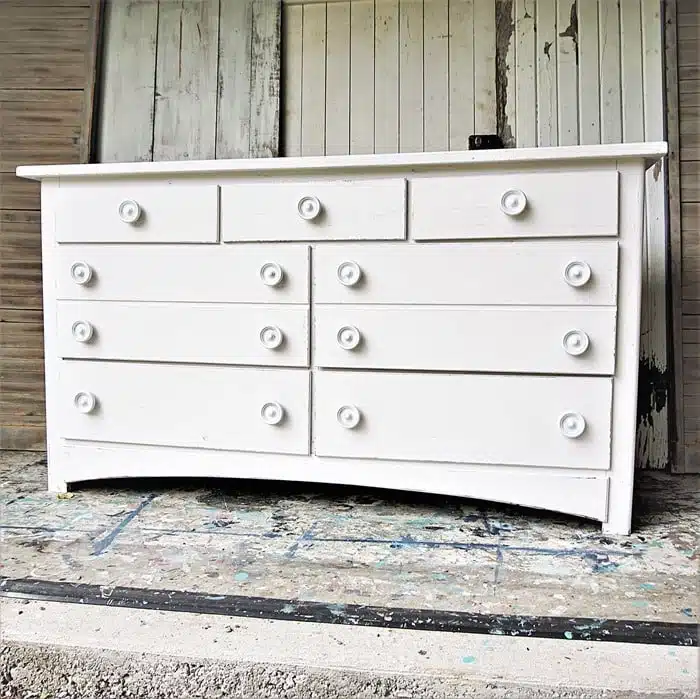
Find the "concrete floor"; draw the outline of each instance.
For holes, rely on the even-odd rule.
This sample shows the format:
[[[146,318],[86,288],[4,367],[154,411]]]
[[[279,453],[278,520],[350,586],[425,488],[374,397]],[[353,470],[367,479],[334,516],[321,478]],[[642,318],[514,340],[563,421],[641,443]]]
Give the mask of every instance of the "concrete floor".
[[[269,649],[266,667],[277,662],[300,671],[306,656],[319,672],[327,655],[326,671],[369,673],[404,667],[412,681],[426,673],[465,695],[501,678],[505,687],[578,687],[583,693],[570,696],[599,696],[593,690],[657,692],[658,696],[693,696],[697,681],[697,634],[690,630],[697,621],[697,533],[700,529],[700,478],[641,473],[636,486],[634,533],[629,537],[602,536],[599,524],[565,516],[446,497],[298,484],[226,481],[136,481],[85,484],[63,498],[46,492],[46,464],[40,454],[0,452],[3,640],[12,647],[0,665],[19,668],[34,644],[75,652],[75,647],[139,653],[169,632],[146,633],[157,621],[185,637],[215,622],[255,636],[258,649]],[[216,605],[216,600],[254,600],[258,616],[276,604],[279,621],[143,610],[136,623],[133,610],[58,604],[48,616],[46,603],[31,602],[26,609],[7,597],[27,588],[28,578],[79,596],[92,589],[109,602],[115,588],[133,599],[126,606],[149,605],[160,590],[183,591]],[[182,647],[220,662],[263,663],[265,653],[245,654],[251,643],[236,643],[234,656],[217,657],[216,639]],[[602,653],[611,672],[592,676],[589,664],[581,663],[569,674],[554,670],[553,657],[569,657],[576,646],[579,659]],[[421,625],[407,628],[436,629],[440,619],[450,621],[440,632],[377,628],[399,608],[404,616],[420,609]],[[432,664],[420,653],[402,659],[401,648],[417,643],[420,635],[441,647]],[[541,636],[549,623],[549,638],[497,638],[482,624],[498,623],[499,615],[509,620],[508,636]],[[530,671],[507,659],[523,641],[542,652],[527,655]],[[126,624],[127,618],[138,625],[138,633],[89,634],[89,629]],[[601,643],[608,627],[624,635],[629,627],[636,643]],[[390,696],[448,696],[435,688],[416,694],[405,688]],[[305,622],[330,619],[334,624],[297,623],[301,609],[314,611]],[[56,618],[73,630],[67,638],[54,628]],[[384,652],[369,641],[376,637],[386,645],[386,662],[376,662]],[[365,660],[353,665],[348,654],[351,645]],[[272,696],[308,696],[290,688]],[[466,633],[476,621],[482,622],[481,635]],[[371,605],[373,620],[362,619],[364,605]],[[279,634],[286,635],[287,655],[279,649]],[[643,637],[652,626],[666,637]],[[467,619],[455,634],[454,619]],[[305,642],[315,651],[301,654]],[[635,667],[649,668],[647,679]],[[571,620],[571,632],[560,624]]]

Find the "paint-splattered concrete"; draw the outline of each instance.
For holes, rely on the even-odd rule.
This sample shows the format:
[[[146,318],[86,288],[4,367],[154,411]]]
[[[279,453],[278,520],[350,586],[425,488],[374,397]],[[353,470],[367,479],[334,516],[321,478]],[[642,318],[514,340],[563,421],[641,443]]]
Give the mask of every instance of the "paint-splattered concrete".
[[[456,610],[476,613],[636,619],[687,623],[697,619],[697,533],[700,529],[700,478],[639,473],[636,490],[634,533],[628,537],[602,536],[599,523],[532,510],[429,495],[281,483],[201,480],[179,481],[141,480],[87,484],[62,497],[46,492],[46,463],[39,453],[1,453],[0,458],[2,576],[118,586],[156,588],[319,601],[330,604],[350,603],[412,608]]]

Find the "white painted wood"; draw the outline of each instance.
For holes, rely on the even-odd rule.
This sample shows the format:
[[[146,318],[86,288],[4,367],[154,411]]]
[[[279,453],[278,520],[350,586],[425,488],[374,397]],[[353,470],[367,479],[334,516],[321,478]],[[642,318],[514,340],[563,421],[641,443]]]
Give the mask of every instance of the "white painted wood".
[[[301,156],[324,155],[325,141],[325,124],[326,48],[326,5],[309,5],[303,7],[302,89]]]
[[[555,382],[545,377],[523,376],[327,371],[316,374],[313,389],[314,453],[320,456],[486,463],[606,470],[610,467],[610,410],[612,399],[612,379],[598,377],[559,377]],[[587,424],[585,433],[576,440],[561,435],[559,422],[562,415],[572,411],[583,415]],[[348,429],[340,424],[337,413],[344,406],[356,406],[363,417],[356,428]],[[538,410],[532,410],[532,397],[537,395]]]
[[[399,123],[399,0],[375,0],[374,93],[374,153],[397,153],[399,149],[398,141]]]
[[[154,160],[206,159],[216,157],[217,55],[219,37],[218,24],[220,0],[162,0],[158,6],[158,36],[153,151]]]
[[[326,155],[342,155],[350,153],[350,5],[349,1],[344,3],[330,4],[327,9],[326,79],[325,150]]]
[[[251,33],[253,0],[239,0],[230,3],[225,0],[221,2],[219,30],[216,135],[216,158],[243,158],[249,156],[251,141]]]
[[[282,42],[283,59],[282,64],[282,79],[284,98],[283,102],[284,106],[283,123],[282,127],[284,143],[284,155],[293,157],[301,155],[302,139],[302,85],[303,67],[302,58],[303,36],[303,7],[284,4],[283,9],[283,24],[284,38]]]
[[[373,181],[316,181],[275,183],[255,182],[221,187],[221,217],[222,239],[228,241],[292,240],[405,239],[405,212],[406,184],[404,179],[392,178]],[[299,203],[306,197],[316,197],[320,204],[320,214],[312,220],[303,219],[298,211]]]
[[[449,149],[449,27],[448,0],[429,0],[425,7],[424,24],[424,56],[423,60],[424,86],[424,151],[445,151]]]
[[[601,136],[600,125],[600,81],[598,0],[577,0],[576,4],[578,15],[578,55],[579,125],[579,143],[584,144],[600,143]]]
[[[496,73],[495,62],[496,31],[495,10],[495,3],[477,0],[474,4],[474,129],[476,134],[489,134],[496,133],[496,102],[495,77]]]
[[[55,274],[51,293],[64,300],[117,301],[134,302],[155,301],[216,303],[223,302],[277,304],[306,304],[309,300],[309,251],[307,246],[206,246],[62,245],[50,254],[55,265]],[[93,269],[93,278],[88,285],[75,284],[70,275],[71,266],[77,261],[86,262]],[[281,284],[277,286],[266,285],[261,278],[261,270],[269,262],[280,266],[283,276]]]
[[[608,476],[602,472],[539,468],[533,472],[517,467],[469,464],[450,464],[430,462],[390,461],[294,456],[287,456],[283,459],[276,455],[215,450],[203,450],[110,444],[91,445],[74,443],[59,447],[54,455],[55,463],[78,480],[90,480],[106,478],[159,476],[188,477],[192,472],[192,463],[196,460],[198,477],[285,480],[296,480],[296,475],[303,468],[305,481],[448,494],[547,509],[599,520],[606,518]],[[56,480],[52,485],[56,488],[62,484]]]
[[[152,161],[154,104],[158,10],[158,3],[139,0],[119,0],[106,3],[103,35],[104,39],[101,83],[100,90],[100,127],[98,131],[98,158],[100,162]]]
[[[575,308],[463,306],[339,306],[318,304],[314,311],[314,359],[316,366],[333,368],[462,371],[562,374],[614,375],[616,313],[614,308]],[[566,353],[565,340],[570,333],[576,333],[582,348],[588,338],[589,348],[581,355]],[[343,328],[357,328],[361,339],[355,349],[345,349],[342,343]]]
[[[621,63],[622,105],[622,129],[623,141],[627,142],[644,141],[644,108],[642,62],[642,34],[640,0],[620,0]]]
[[[606,532],[629,532],[634,469],[640,317],[644,167],[665,151],[664,143],[509,150],[497,152],[367,156],[205,163],[109,165],[80,168],[25,168],[20,174],[43,177],[43,234],[50,488],[63,488],[85,472],[61,452],[69,444],[91,456],[118,451],[114,443],[152,444],[132,449],[142,461],[139,474],[171,475],[173,459],[194,474],[223,469],[231,477],[259,467],[258,477],[317,478],[388,487],[397,482],[403,487],[456,494],[489,496],[500,482],[502,500],[583,513],[606,521]],[[324,185],[333,190],[356,227],[378,226],[372,197],[394,181],[401,183],[401,226],[405,220],[404,181],[409,179],[413,194],[425,184],[441,185],[432,199],[432,228],[443,227],[447,209],[438,195],[456,179],[488,184],[498,178],[545,176],[551,211],[565,212],[566,237],[531,231],[540,239],[454,242],[318,242],[314,247],[314,295],[309,294],[309,246],[300,244],[147,245],[58,243],[65,220],[56,215],[66,190],[93,194],[115,186],[128,186],[143,195],[161,188],[267,188],[265,217],[283,210],[277,194],[289,187]],[[261,316],[291,302],[279,312],[329,314],[324,328],[350,313],[359,331],[381,339],[368,369],[338,370],[320,367],[324,355],[314,352],[309,369],[232,367],[247,359],[242,339],[231,332],[232,321],[213,322],[194,333],[210,305],[230,319]],[[610,319],[607,337],[617,334],[613,376],[568,375],[540,348],[555,317]],[[109,342],[115,360],[61,358],[64,301],[81,301],[80,309],[95,315],[95,339],[101,338],[99,325],[129,306],[128,317]],[[258,390],[288,386],[296,406],[289,414],[306,420],[280,424],[279,440],[262,439],[255,429],[276,428],[275,404],[255,414],[262,424],[238,434],[229,422],[244,423]],[[615,229],[606,240],[590,230],[577,236],[575,227],[607,210],[610,187],[590,186],[611,176],[617,184]],[[591,268],[589,284],[570,287],[562,273],[573,256]],[[263,264],[278,263],[289,285],[268,286],[260,275]],[[487,349],[525,334],[524,325],[531,334],[521,355]],[[355,431],[337,425],[339,407],[356,405],[361,417]],[[325,394],[313,402],[315,450],[337,457],[311,456],[309,383]],[[72,412],[78,390],[96,395],[96,412]],[[402,340],[408,316],[421,330],[413,357]],[[90,284],[72,282],[69,269],[76,260],[91,266]],[[162,337],[147,336],[141,351],[138,327],[153,325],[156,309]],[[557,188],[571,176],[585,195],[566,199]],[[526,355],[545,366],[543,376],[517,364]],[[340,263],[359,273],[360,284],[337,276]],[[356,184],[373,193],[356,201],[345,193]],[[584,424],[575,414],[560,424],[563,412],[582,413],[588,426],[579,439],[573,437]],[[179,340],[177,319],[187,317],[188,338]],[[198,356],[197,338],[209,333],[207,351]],[[195,363],[161,363],[186,348],[181,357]],[[110,465],[92,470],[92,477],[110,476]],[[345,425],[352,424],[353,409],[339,410]],[[200,361],[222,356],[231,363],[223,366]],[[151,347],[159,362],[138,360]],[[81,396],[77,406],[90,409],[91,396]],[[403,363],[420,367],[409,372],[392,368]],[[285,396],[263,401],[288,406]],[[469,314],[469,323],[443,320]],[[441,362],[462,367],[459,371],[441,369]],[[590,347],[603,347],[592,330]],[[581,264],[579,280],[585,280],[588,268]],[[275,455],[267,458],[255,456],[258,449]],[[313,214],[312,200],[301,212]],[[340,336],[351,347],[352,333]],[[249,200],[237,208],[250,213]],[[464,200],[461,190],[451,200]]]
[[[254,0],[252,16],[251,65],[251,131],[250,158],[275,157],[279,155],[280,96],[281,92],[280,78],[281,64],[281,5],[279,0]]]
[[[117,175],[230,175],[246,173],[258,176],[272,174],[304,174],[316,171],[326,173],[337,170],[349,173],[370,170],[379,173],[383,170],[406,168],[418,173],[437,167],[452,167],[482,164],[514,164],[544,167],[544,163],[559,163],[575,160],[582,165],[588,165],[595,161],[626,160],[637,161],[642,158],[648,168],[669,152],[666,142],[640,142],[633,143],[562,147],[505,149],[440,153],[375,154],[357,156],[301,157],[283,157],[261,160],[210,160],[194,162],[157,162],[20,166],[16,170],[17,176],[37,180],[59,177],[103,177]]]
[[[536,77],[537,95],[537,126],[538,138],[537,145],[542,147],[558,145],[558,108],[557,71],[558,49],[556,0],[536,0],[536,39],[537,73]],[[610,0],[602,0],[606,3]]]
[[[219,449],[298,454],[307,454],[309,442],[309,375],[307,371],[294,369],[245,369],[222,366],[212,366],[64,361],[60,365],[57,404],[61,406],[60,423],[62,436],[67,439]],[[281,423],[271,426],[262,419],[261,408],[271,401],[283,406],[285,416]],[[86,415],[75,409],[74,398],[80,392],[91,392],[96,399],[95,411]]]
[[[423,130],[424,112],[423,37],[423,2],[414,0],[399,0],[399,153],[424,151]]]
[[[618,176],[615,170],[576,172],[571,171],[547,172],[482,173],[475,177],[470,175],[415,179],[410,186],[409,236],[416,240],[437,240],[479,238],[507,238],[557,236],[608,236],[617,234],[618,210]],[[518,216],[509,216],[500,209],[503,194],[512,189],[523,191],[527,199],[527,209]]]
[[[515,26],[516,48],[515,80],[516,114],[516,142],[519,147],[537,146],[537,99],[536,76],[536,5],[535,0],[515,0]]]
[[[281,305],[146,303],[59,301],[57,309],[58,354],[63,358],[84,359],[105,359],[138,361],[304,367],[309,364],[309,312],[306,306]],[[77,341],[72,330],[76,322],[89,323],[94,331],[88,342]],[[262,331],[279,328],[283,340],[278,348],[266,346],[263,340],[270,344],[271,338]]]
[[[88,183],[62,183],[58,193],[58,203],[55,210],[58,230],[57,237],[58,242],[135,243],[215,243],[218,239],[218,188],[212,184],[147,182],[95,181]],[[127,201],[134,201],[141,209],[140,218],[134,223],[126,223],[119,217],[120,206]]]
[[[473,0],[449,0],[449,24],[450,34],[449,45],[449,150],[464,150],[468,148],[468,137],[474,133],[474,9]]]
[[[600,61],[600,103],[601,143],[618,143],[622,141],[622,124],[620,34],[620,0],[599,0],[598,7]]]
[[[558,143],[565,146],[574,145],[578,143],[579,128],[578,123],[578,81],[577,50],[577,15],[576,4],[568,0],[557,0],[557,53]]]
[[[375,29],[374,0],[353,1],[350,6],[350,153],[374,153],[374,33]]]
[[[617,285],[617,242],[612,240],[549,240],[513,242],[477,242],[436,245],[350,244],[317,247],[314,251],[313,280],[313,294],[316,304],[386,304],[539,305],[592,306],[615,305]],[[584,262],[592,269],[591,281],[583,287],[569,287],[564,278],[564,271],[570,262],[577,260]],[[356,286],[345,286],[338,281],[337,268],[346,261],[355,261],[361,269],[361,282]]]

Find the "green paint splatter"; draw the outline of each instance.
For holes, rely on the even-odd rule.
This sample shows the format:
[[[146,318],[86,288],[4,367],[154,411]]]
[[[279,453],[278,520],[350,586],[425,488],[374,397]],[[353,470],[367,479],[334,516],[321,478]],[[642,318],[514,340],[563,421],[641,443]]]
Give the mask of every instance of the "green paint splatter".
[[[681,673],[684,674],[689,674],[689,672],[686,668],[682,668],[684,669],[681,669]]]
[[[249,574],[246,572],[242,571],[235,574],[234,579],[239,582],[243,582],[249,579]]]
[[[471,656],[465,656],[462,658],[462,662],[467,664],[471,664],[476,662],[476,658],[477,657],[469,655]]]
[[[565,638],[566,638],[569,640],[573,639],[573,633],[569,631],[566,631],[564,634]]]
[[[633,600],[631,604],[635,607],[641,608],[646,607],[648,606],[648,602],[640,600]]]
[[[651,590],[655,589],[655,584],[653,583],[640,583],[639,587],[644,590]]]
[[[432,573],[432,578],[437,581],[443,581],[447,579],[446,575],[442,573]]]

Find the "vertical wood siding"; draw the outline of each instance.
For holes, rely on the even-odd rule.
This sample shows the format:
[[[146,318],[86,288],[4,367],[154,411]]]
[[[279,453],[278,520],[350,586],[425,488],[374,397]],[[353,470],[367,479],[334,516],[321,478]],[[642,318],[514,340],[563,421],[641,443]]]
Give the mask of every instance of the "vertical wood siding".
[[[89,156],[95,57],[94,48],[99,25],[99,4],[93,0],[40,0],[30,3],[0,1],[0,449],[45,449],[45,426],[40,217],[40,192],[38,183],[17,178],[14,173],[17,165],[85,162]]]
[[[317,155],[359,152],[391,152],[466,149],[470,133],[499,133],[507,146],[540,146],[665,140],[661,12],[658,0],[385,0],[295,4],[290,0],[284,5],[283,40],[287,65],[283,86],[288,104],[283,116],[286,155]],[[666,302],[667,245],[664,168],[648,173],[646,248],[640,375],[638,451],[640,467],[665,468],[669,464],[668,361]],[[354,99],[356,89],[364,91],[362,99]]]
[[[279,150],[280,13],[280,0],[108,0],[106,11],[98,153],[100,162],[201,159],[274,156]]]
[[[683,447],[680,451],[683,458],[679,471],[700,473],[700,80],[700,7],[695,0],[676,0],[674,4],[677,14],[673,18],[677,23],[677,103],[679,107],[677,125],[680,185],[679,249],[681,266],[679,273],[679,293],[676,297],[680,307],[677,340],[680,350],[677,354],[680,371],[679,401],[682,407],[681,411]]]

